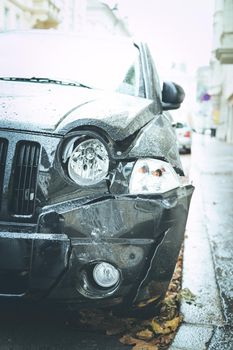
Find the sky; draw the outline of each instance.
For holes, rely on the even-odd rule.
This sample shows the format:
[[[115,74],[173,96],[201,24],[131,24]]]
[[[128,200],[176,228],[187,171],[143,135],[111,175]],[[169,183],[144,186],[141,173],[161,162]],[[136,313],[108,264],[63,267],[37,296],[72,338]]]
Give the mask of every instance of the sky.
[[[127,17],[129,27],[134,36],[147,41],[152,51],[153,55],[160,70],[163,70],[170,66],[173,62],[186,64],[188,70],[195,71],[199,66],[208,65],[210,58],[212,46],[213,13],[214,9],[214,0],[114,0],[109,0],[108,3],[113,4],[118,3],[118,10],[123,17]]]

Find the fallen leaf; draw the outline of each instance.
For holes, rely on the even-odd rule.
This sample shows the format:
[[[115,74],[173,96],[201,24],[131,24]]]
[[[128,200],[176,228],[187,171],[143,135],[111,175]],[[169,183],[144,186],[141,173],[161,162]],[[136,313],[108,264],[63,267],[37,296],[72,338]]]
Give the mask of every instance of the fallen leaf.
[[[177,316],[171,320],[169,320],[160,324],[157,320],[153,319],[152,320],[151,324],[153,331],[157,334],[168,334],[176,330],[182,320],[181,316]]]
[[[157,297],[154,297],[144,301],[141,301],[140,304],[139,302],[137,306],[141,308],[145,307],[150,304],[156,301],[161,297],[159,296],[155,296]]]
[[[145,340],[149,340],[153,338],[154,334],[151,330],[147,329],[140,331],[136,333],[136,336],[140,339]]]
[[[135,338],[128,334],[127,334],[123,336],[118,340],[123,344],[126,345],[133,345],[137,343],[138,341],[139,340]]]
[[[153,331],[157,334],[165,334],[170,333],[170,330],[167,330],[162,327],[154,318],[151,322],[151,324]]]
[[[139,341],[132,349],[133,350],[159,350],[159,348],[155,345],[147,343],[143,341]]]
[[[159,341],[158,345],[166,345],[170,343],[174,338],[175,337],[175,333],[174,332],[166,335],[162,335],[159,337]]]
[[[195,295],[187,288],[183,288],[185,289],[180,290],[178,294],[178,298],[183,300],[188,303],[194,303],[196,300],[196,295]]]
[[[165,327],[170,329],[172,332],[176,330],[181,322],[182,321],[182,317],[180,316],[178,316],[176,317],[171,320],[166,321],[164,324]]]
[[[171,295],[169,296],[168,296],[164,299],[163,304],[167,306],[176,308],[177,306],[176,300],[176,296]]]

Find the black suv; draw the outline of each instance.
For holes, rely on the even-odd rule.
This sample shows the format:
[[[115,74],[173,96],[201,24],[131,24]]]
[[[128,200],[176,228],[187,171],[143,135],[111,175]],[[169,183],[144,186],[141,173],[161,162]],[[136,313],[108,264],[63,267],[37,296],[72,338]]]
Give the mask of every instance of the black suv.
[[[79,305],[125,305],[127,309],[136,308],[140,301],[154,298],[159,302],[163,298],[172,275],[183,238],[193,186],[186,183],[177,147],[176,137],[168,110],[178,108],[183,100],[184,92],[180,86],[171,82],[165,82],[161,88],[151,55],[146,44],[134,42],[130,39],[106,38],[89,38],[47,31],[34,30],[22,32],[6,32],[0,34],[0,121],[0,295],[6,298],[30,299]]]

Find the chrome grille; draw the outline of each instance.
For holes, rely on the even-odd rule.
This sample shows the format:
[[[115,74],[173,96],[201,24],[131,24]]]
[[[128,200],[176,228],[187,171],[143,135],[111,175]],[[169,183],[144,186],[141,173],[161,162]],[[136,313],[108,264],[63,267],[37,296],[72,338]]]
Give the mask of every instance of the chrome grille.
[[[16,147],[16,151],[14,160],[13,173],[13,183],[12,196],[10,206],[10,211],[12,215],[19,216],[31,216],[34,214],[37,182],[37,177],[39,161],[40,147],[38,143],[34,142],[24,141],[20,141]]]

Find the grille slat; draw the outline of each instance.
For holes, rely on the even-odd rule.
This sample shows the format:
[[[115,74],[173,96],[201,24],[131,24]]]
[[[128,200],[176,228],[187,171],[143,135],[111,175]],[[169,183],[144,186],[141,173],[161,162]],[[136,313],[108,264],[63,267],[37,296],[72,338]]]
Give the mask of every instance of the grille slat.
[[[33,142],[19,142],[16,148],[15,163],[13,175],[14,178],[13,183],[13,195],[11,205],[11,211],[13,215],[17,215],[30,216],[34,214],[36,191],[38,166],[39,162],[40,144]]]
[[[3,189],[3,183],[4,179],[5,167],[7,151],[8,142],[6,139],[0,138],[0,210],[1,208],[2,199]]]

